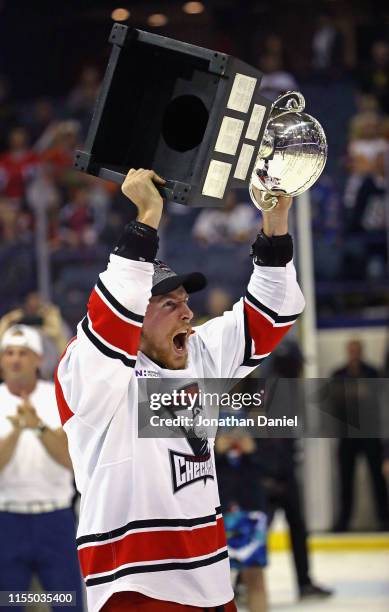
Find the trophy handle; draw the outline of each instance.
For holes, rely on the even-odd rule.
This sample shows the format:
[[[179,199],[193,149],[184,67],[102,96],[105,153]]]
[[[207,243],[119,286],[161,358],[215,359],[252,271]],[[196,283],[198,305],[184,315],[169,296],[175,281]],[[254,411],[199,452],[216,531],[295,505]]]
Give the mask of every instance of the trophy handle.
[[[274,209],[278,203],[277,196],[268,191],[264,192],[259,192],[259,196],[260,200],[257,199],[254,194],[252,181],[250,181],[249,186],[249,194],[252,201],[257,208],[263,212],[268,212]]]
[[[277,118],[287,112],[300,112],[304,111],[305,107],[305,99],[303,95],[299,92],[292,91],[288,91],[277,98],[273,103],[271,109],[269,120]]]
[[[177,201],[177,199],[181,203],[185,203],[181,194],[181,188],[182,184],[175,181],[167,180],[164,186],[156,186],[162,198],[168,200]],[[98,175],[102,179],[113,182],[120,185],[124,182],[126,175],[117,171],[112,170],[107,168],[100,168]],[[185,197],[189,191],[185,190]],[[186,184],[184,188],[187,188]]]

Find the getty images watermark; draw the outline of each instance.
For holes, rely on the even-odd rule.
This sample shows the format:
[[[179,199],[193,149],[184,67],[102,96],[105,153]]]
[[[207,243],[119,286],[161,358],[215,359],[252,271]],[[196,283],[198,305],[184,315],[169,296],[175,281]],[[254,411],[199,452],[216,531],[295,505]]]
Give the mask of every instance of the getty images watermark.
[[[271,417],[264,414],[255,414],[255,416],[246,416],[234,414],[224,414],[216,416],[211,416],[202,410],[213,408],[221,410],[228,409],[235,411],[241,411],[245,408],[255,412],[264,405],[263,391],[248,393],[208,392],[201,389],[194,390],[192,384],[180,389],[174,389],[170,392],[155,392],[150,394],[149,401],[150,410],[159,412],[150,416],[149,421],[152,427],[214,427],[292,427],[298,427],[298,414],[291,418],[284,415],[280,417]],[[183,410],[187,412],[183,414],[178,412]]]
[[[139,402],[138,436],[143,437],[152,437],[163,438],[168,437],[213,438],[217,432],[238,430],[256,437],[263,437],[271,429],[282,435],[299,435],[300,425],[300,415],[287,405],[281,410],[267,410],[269,396],[268,389],[259,380],[251,379],[239,382],[234,379],[200,379],[196,380],[180,379],[151,379],[143,380],[138,378]]]
[[[250,378],[239,381],[232,379],[184,379],[139,377],[137,381],[139,394],[138,436],[148,438],[183,437],[215,437],[216,433],[226,432],[234,434],[247,433],[253,437],[300,437],[337,438],[341,437],[366,438],[372,437],[389,438],[389,412],[387,408],[387,398],[389,394],[389,379],[262,379]]]

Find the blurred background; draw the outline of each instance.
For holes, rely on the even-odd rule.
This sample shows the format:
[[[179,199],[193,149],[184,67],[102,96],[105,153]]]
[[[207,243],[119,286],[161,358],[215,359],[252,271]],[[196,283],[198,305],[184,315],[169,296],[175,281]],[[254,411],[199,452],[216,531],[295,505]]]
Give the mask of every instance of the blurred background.
[[[263,70],[262,93],[272,100],[287,90],[296,89],[305,94],[307,111],[319,119],[327,135],[329,147],[328,163],[318,182],[294,208],[293,231],[299,242],[296,258],[308,306],[297,334],[279,349],[286,371],[270,360],[266,370],[269,375],[318,377],[367,375],[366,364],[382,379],[389,373],[389,6],[377,0],[260,0],[209,0],[202,2],[99,1],[35,2],[0,0],[0,335],[15,321],[33,325],[42,331],[46,348],[43,375],[50,379],[59,356],[83,315],[88,295],[124,224],[136,214],[117,186],[72,170],[74,149],[84,141],[111,48],[107,41],[114,21],[234,55]],[[305,440],[293,453],[308,529],[322,535],[310,539],[314,562],[322,578],[336,588],[337,595],[323,605],[332,610],[386,610],[389,606],[389,550],[387,492],[389,469],[389,450],[383,441],[375,439],[375,451],[365,448],[341,449],[338,440]],[[208,293],[192,298],[198,319],[218,315],[239,298],[252,269],[247,253],[261,218],[244,190],[229,193],[224,210],[199,210],[168,202],[163,224],[160,256],[178,271],[200,267],[209,278]],[[269,574],[270,599],[275,610],[293,609],[294,589],[288,554],[287,524],[276,514],[270,546],[272,552]],[[355,477],[347,489],[345,475],[355,472]],[[329,537],[328,532],[347,533]]]

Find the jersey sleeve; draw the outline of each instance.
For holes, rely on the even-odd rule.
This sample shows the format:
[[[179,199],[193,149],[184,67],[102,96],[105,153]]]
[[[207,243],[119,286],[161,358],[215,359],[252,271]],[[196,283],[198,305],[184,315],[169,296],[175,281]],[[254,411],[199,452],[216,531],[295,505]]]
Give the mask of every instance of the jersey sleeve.
[[[55,377],[57,402],[63,426],[75,414],[87,424],[99,428],[109,420],[128,392],[129,382],[134,370],[144,316],[151,294],[153,267],[151,263],[131,260],[112,254],[107,269],[102,273],[90,296],[86,316],[78,325],[77,336],[70,342],[59,363]]]
[[[195,329],[202,342],[203,350],[208,358],[204,361],[211,366],[205,368],[205,375],[223,378],[232,378],[245,376],[268,356],[286,334],[303,310],[305,302],[297,281],[295,268],[291,260],[286,266],[276,267],[254,265],[254,269],[244,298],[234,305],[231,311],[226,312],[220,317],[216,317]]]

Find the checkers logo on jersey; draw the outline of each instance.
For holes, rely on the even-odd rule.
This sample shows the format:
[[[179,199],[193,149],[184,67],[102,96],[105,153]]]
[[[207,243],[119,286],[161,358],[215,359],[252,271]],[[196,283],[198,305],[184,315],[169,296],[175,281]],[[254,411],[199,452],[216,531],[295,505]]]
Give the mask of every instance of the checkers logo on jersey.
[[[188,455],[169,450],[172,473],[173,487],[174,493],[191,484],[204,479],[204,486],[208,478],[214,480],[214,467],[211,455],[208,453],[203,456]]]

